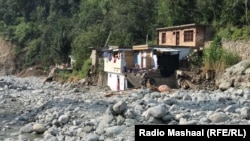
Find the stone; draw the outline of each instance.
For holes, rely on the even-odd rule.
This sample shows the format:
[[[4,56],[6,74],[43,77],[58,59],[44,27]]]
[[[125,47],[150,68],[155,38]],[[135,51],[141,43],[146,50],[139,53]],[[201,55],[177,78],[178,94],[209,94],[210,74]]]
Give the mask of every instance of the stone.
[[[161,104],[163,105],[158,105],[154,107],[152,107],[148,109],[148,114],[155,118],[161,118],[166,115],[167,111],[168,113],[168,108],[167,110],[166,105]]]
[[[170,92],[171,90],[171,88],[167,85],[162,85],[158,86],[158,91],[161,92]]]
[[[64,124],[68,122],[69,118],[69,116],[67,115],[62,115],[58,118],[58,122]]]
[[[29,133],[33,132],[33,124],[31,123],[28,124],[20,128],[20,132],[23,133]]]
[[[33,125],[33,131],[39,134],[44,132],[45,130],[46,132],[46,128],[41,124],[37,123]]]
[[[188,94],[184,94],[183,98],[184,102],[186,100],[192,100],[192,97]]]
[[[250,108],[248,107],[243,107],[240,111],[241,118],[244,119],[250,119]]]
[[[208,119],[211,120],[212,123],[215,123],[224,122],[230,119],[229,116],[224,113],[220,112],[216,112],[214,113],[210,115],[209,115]]]
[[[84,132],[89,133],[92,131],[93,131],[93,126],[86,126],[82,128],[83,133]]]
[[[127,108],[127,104],[125,102],[121,101],[117,102],[117,103],[113,105],[113,111],[118,114],[122,114]]]
[[[113,127],[109,127],[105,129],[105,134],[108,136],[115,136],[121,133],[125,127],[123,126],[111,126]]]
[[[231,87],[232,86],[232,82],[225,81],[227,82],[223,82],[219,84],[219,90],[220,88],[223,92],[224,91]]]
[[[97,134],[91,133],[92,134],[88,134],[86,138],[86,141],[99,141],[99,136]]]
[[[47,130],[51,135],[56,136],[60,133],[59,132],[58,128],[52,127]]]

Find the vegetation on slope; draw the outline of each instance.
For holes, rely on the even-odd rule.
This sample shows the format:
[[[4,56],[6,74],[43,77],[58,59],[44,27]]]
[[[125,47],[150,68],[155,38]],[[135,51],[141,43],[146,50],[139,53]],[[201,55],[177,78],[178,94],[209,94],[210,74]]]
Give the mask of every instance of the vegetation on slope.
[[[76,60],[76,69],[80,72],[84,65],[85,61],[90,56],[90,51],[89,47],[104,47],[109,33],[112,33],[108,43],[110,45],[129,46],[137,44],[144,44],[147,38],[148,43],[156,43],[156,34],[155,29],[158,27],[169,26],[192,23],[207,24],[213,25],[218,35],[222,37],[235,40],[242,39],[249,39],[250,35],[249,25],[250,19],[249,13],[250,3],[248,0],[165,0],[107,0],[23,0],[19,1],[13,0],[0,0],[0,36],[2,36],[16,45],[16,56],[22,55],[18,68],[23,68],[37,64],[39,64],[47,68],[52,65],[70,62],[68,55],[72,54]]]

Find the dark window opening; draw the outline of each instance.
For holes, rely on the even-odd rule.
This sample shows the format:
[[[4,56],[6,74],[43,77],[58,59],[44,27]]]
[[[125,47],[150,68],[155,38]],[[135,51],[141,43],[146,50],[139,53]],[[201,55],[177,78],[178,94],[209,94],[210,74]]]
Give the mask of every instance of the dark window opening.
[[[162,44],[166,43],[166,33],[162,33]]]
[[[162,53],[158,55],[157,54],[157,59],[158,67],[160,71],[160,74],[164,77],[168,77],[175,72],[175,70],[179,69],[179,53],[177,54],[173,54],[165,52],[166,53]]]
[[[193,32],[194,34],[193,30],[189,30],[191,31],[184,31],[184,42],[192,42],[193,40]]]

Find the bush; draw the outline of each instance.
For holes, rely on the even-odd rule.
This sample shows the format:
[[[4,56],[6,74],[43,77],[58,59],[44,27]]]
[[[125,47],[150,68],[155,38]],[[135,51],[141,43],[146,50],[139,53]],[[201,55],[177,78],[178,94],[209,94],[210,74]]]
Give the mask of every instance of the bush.
[[[226,50],[222,48],[221,43],[221,39],[218,35],[213,41],[210,46],[210,47],[204,50],[204,54],[203,58],[204,62],[204,70],[215,70],[216,73],[219,73],[223,71],[228,67],[233,65],[239,62],[240,60],[240,59],[239,55],[229,52]]]
[[[90,57],[89,59],[85,60],[80,72],[80,76],[84,78],[88,77],[87,76],[88,71],[92,64],[92,61]]]
[[[223,38],[235,41],[240,40],[246,40],[250,39],[250,26],[247,26],[239,28],[231,26],[229,26],[225,28],[221,28],[219,32],[218,31],[218,35],[222,37]]]

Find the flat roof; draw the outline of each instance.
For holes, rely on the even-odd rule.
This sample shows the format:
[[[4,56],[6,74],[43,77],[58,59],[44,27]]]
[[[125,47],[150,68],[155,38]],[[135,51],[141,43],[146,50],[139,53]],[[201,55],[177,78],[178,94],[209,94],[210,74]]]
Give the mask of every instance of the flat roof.
[[[114,51],[132,51],[132,49],[124,48],[120,48],[116,49],[111,50],[113,49],[110,50]]]
[[[182,25],[172,26],[166,27],[156,28],[157,32],[158,30],[162,30],[175,29],[182,28],[196,26],[207,26],[205,25],[193,23],[189,24],[186,24]]]
[[[155,50],[163,52],[180,52],[180,50],[178,50],[170,48],[152,48]]]

